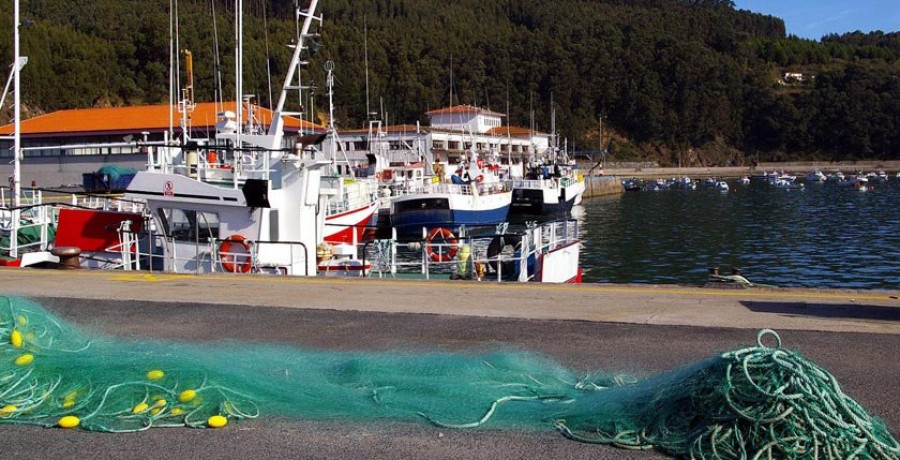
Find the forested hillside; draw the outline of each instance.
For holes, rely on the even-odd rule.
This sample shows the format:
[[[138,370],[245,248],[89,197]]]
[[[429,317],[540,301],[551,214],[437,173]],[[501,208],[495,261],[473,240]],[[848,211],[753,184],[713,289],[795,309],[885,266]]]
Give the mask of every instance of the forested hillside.
[[[530,126],[532,109],[538,129],[549,130],[551,93],[556,106],[558,130],[578,149],[608,147],[617,159],[651,158],[666,164],[744,163],[758,159],[900,159],[900,33],[849,34],[812,41],[787,36],[781,19],[738,10],[727,0],[409,0],[320,0],[326,20],[319,53],[313,56],[305,78],[319,85],[316,107],[325,107],[323,65],[328,58],[336,62],[338,122],[342,127],[358,127],[366,115],[364,36],[367,28],[371,110],[383,106],[390,123],[425,121],[423,112],[450,104],[452,69],[454,101],[510,112],[513,125]],[[169,0],[23,0],[22,49],[31,58],[23,73],[23,99],[33,114],[62,108],[166,102],[168,96]],[[230,0],[179,0],[178,42],[194,54],[197,100],[213,100],[216,93],[216,34],[220,74],[226,99],[233,98],[234,2]],[[263,105],[269,105],[267,54],[274,92],[280,87],[295,28],[291,0],[245,0],[245,93],[255,93]],[[4,62],[12,62],[12,2],[0,4],[0,49]],[[786,72],[802,73],[803,81],[783,79]],[[597,138],[598,117],[603,116],[604,140]]]

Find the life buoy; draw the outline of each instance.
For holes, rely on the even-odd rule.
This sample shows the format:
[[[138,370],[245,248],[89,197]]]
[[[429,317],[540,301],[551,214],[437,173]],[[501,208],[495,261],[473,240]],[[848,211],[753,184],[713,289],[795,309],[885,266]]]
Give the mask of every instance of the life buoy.
[[[476,163],[478,168],[481,169],[485,168],[484,167],[484,160],[479,158]]]
[[[382,178],[385,180],[391,180],[393,177],[393,171],[389,169],[385,169],[382,173]]]
[[[476,178],[476,182],[481,183],[484,181],[484,176],[482,175],[478,175]]]
[[[431,230],[427,236],[426,251],[431,261],[436,262],[446,262],[452,260],[456,255],[459,248],[457,239],[449,229],[440,227]],[[432,244],[450,244],[449,250],[444,251],[436,251]],[[434,242],[435,238],[439,238],[437,242]]]
[[[239,234],[235,234],[230,236],[221,243],[219,250],[222,269],[232,273],[248,273],[251,268],[251,246],[248,240],[243,236]],[[236,244],[243,248],[247,255],[244,255],[234,251]]]

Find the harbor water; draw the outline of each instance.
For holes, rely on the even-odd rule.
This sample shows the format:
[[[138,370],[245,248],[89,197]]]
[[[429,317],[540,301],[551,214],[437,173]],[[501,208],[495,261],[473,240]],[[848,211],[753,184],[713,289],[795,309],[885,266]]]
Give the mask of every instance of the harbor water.
[[[581,257],[585,282],[700,285],[706,281],[709,267],[719,267],[722,274],[729,274],[732,267],[739,267],[746,278],[755,283],[787,287],[874,289],[900,289],[900,181],[892,177],[887,183],[874,183],[874,190],[861,192],[852,187],[842,187],[832,184],[807,184],[804,190],[778,189],[762,180],[753,180],[750,185],[740,185],[730,180],[728,193],[713,189],[630,192],[623,195],[585,200],[583,207],[572,213],[584,222],[581,227],[584,246]]]

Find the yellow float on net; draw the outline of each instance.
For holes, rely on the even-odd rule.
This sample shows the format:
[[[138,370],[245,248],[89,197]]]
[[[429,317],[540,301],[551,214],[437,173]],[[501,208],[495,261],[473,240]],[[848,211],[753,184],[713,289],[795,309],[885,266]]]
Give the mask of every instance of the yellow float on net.
[[[133,407],[132,412],[134,414],[139,414],[145,412],[149,407],[149,405],[145,403],[139,403]]]
[[[14,362],[16,366],[26,366],[31,364],[34,360],[34,356],[30,353],[26,353],[18,357]]]
[[[208,420],[207,425],[212,428],[221,428],[227,425],[228,421],[226,417],[219,415],[213,415]]]
[[[152,370],[148,372],[147,371],[146,378],[149,380],[154,381],[162,379],[165,375],[165,373],[161,370]]]
[[[21,348],[24,342],[21,333],[17,329],[13,329],[10,336],[10,341],[11,345],[15,348]]]
[[[77,427],[80,423],[80,419],[75,416],[63,416],[58,422],[59,427],[68,429]]]
[[[19,315],[17,318],[17,319],[19,326],[26,326],[28,323],[27,318],[23,315]]]
[[[0,409],[0,418],[5,418],[10,416],[14,414],[18,409],[16,406],[12,405],[7,405],[1,408]]]
[[[171,415],[178,416],[178,415],[182,415],[184,412],[184,410],[183,409],[179,407],[175,407],[170,411]]]
[[[196,396],[196,391],[191,389],[188,389],[181,392],[178,397],[178,401],[184,403],[192,401]]]

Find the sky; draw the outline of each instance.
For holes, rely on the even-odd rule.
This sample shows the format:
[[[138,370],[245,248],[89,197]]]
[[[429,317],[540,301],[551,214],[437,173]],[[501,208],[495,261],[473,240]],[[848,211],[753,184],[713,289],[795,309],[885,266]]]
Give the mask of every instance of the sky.
[[[886,32],[900,32],[900,0],[734,0],[738,8],[779,17],[785,20],[787,32],[800,37],[819,40],[823,35],[831,33],[842,33],[860,30],[864,32],[879,30]]]

